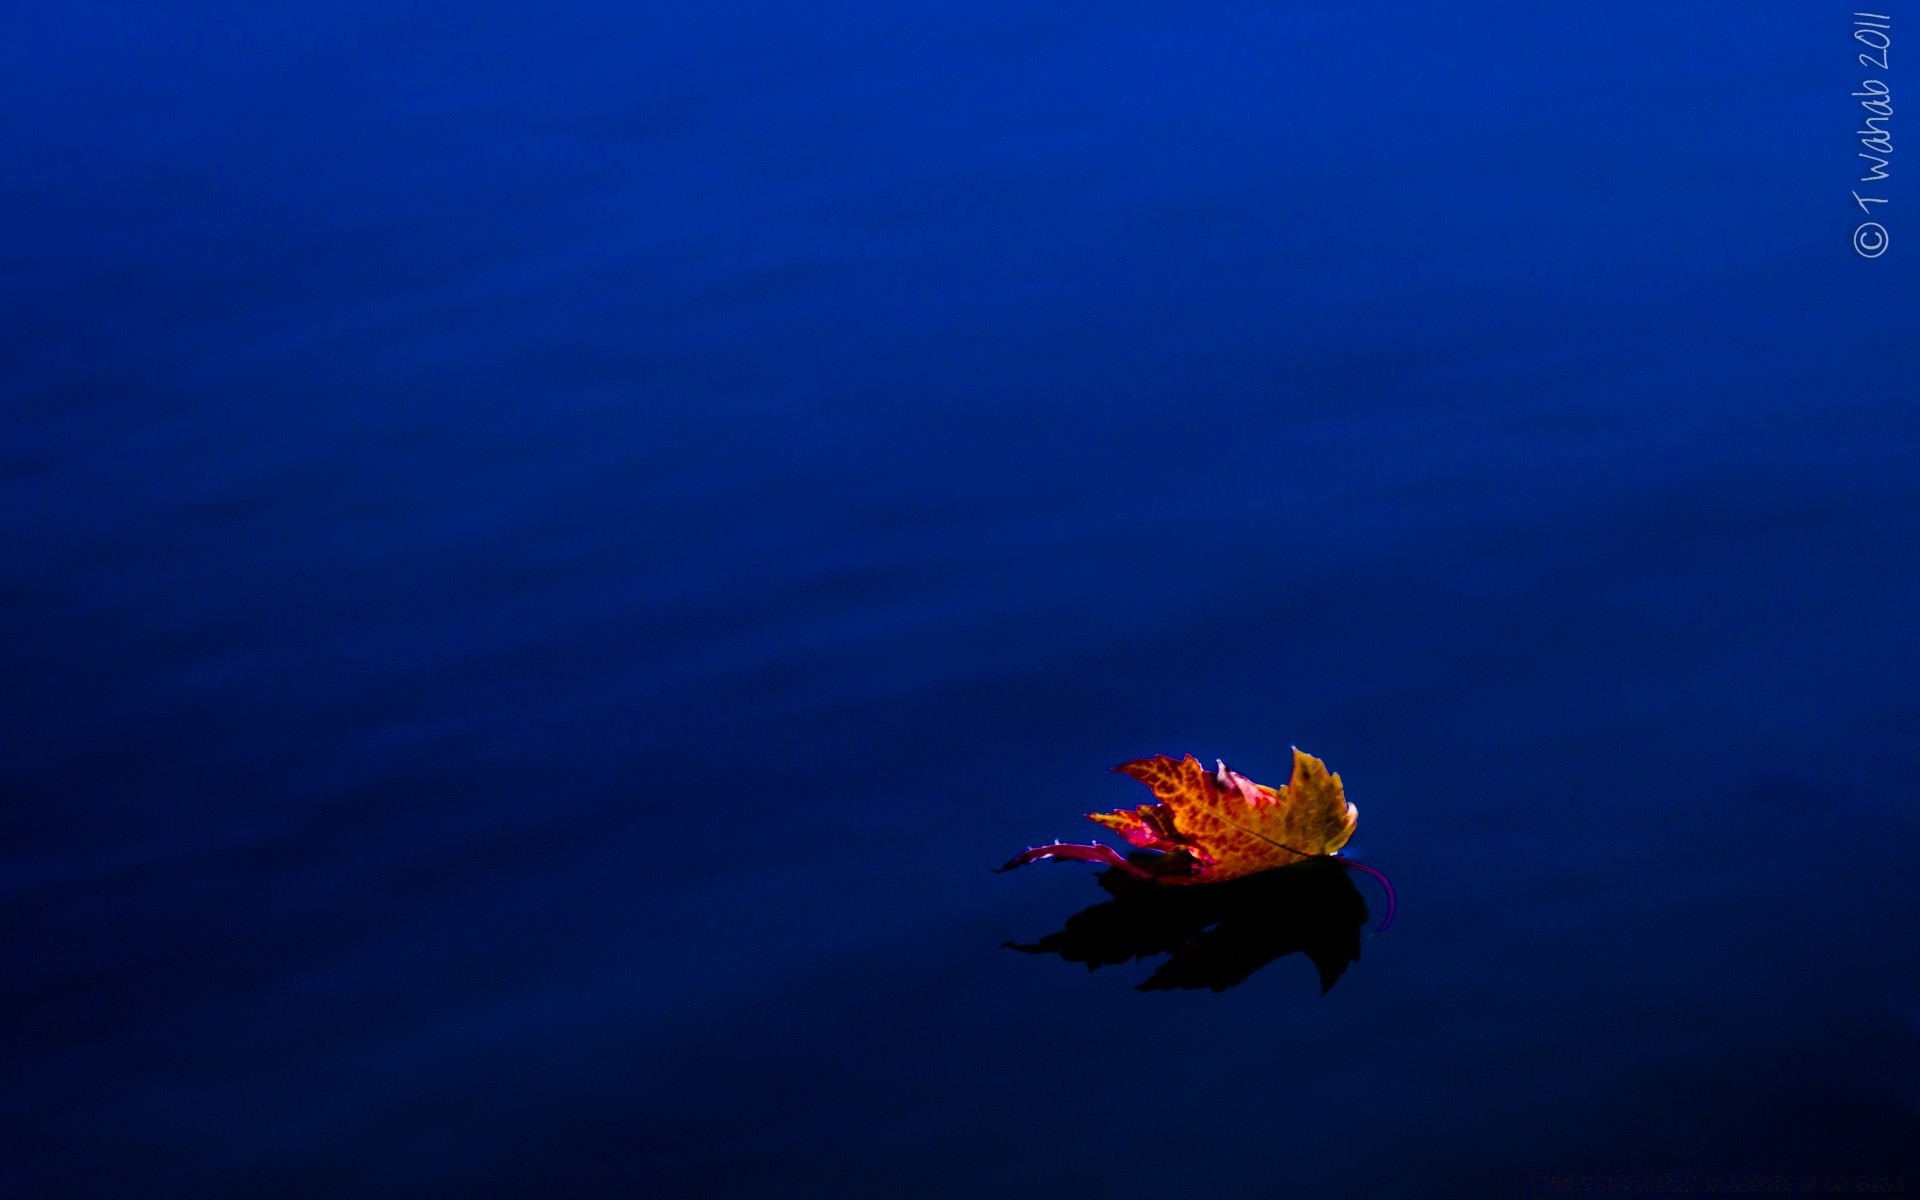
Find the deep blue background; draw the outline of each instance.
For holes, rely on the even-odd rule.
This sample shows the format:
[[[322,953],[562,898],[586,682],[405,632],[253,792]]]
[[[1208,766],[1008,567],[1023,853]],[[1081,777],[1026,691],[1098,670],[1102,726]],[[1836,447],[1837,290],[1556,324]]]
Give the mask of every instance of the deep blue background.
[[[83,0],[14,14],[0,46],[0,418],[1,1188],[22,1195],[284,1196],[653,1195],[1511,1195],[1533,1171],[1910,1170],[1920,1133],[1915,777],[1920,774],[1920,164],[1896,158],[1883,259],[1852,252],[1858,80],[1887,77],[1902,115],[1920,91],[1901,14],[1889,73],[1855,64],[1848,6],[1809,4],[1016,3],[123,5]],[[1133,992],[1145,968],[1088,972],[1004,951],[1099,897],[1086,867],[986,868],[1144,794],[1104,769],[1137,754],[1190,751],[1278,782],[1296,743],[1343,773],[1362,820],[1352,851],[1395,877],[1402,916],[1324,1000],[1298,956],[1223,994]]]

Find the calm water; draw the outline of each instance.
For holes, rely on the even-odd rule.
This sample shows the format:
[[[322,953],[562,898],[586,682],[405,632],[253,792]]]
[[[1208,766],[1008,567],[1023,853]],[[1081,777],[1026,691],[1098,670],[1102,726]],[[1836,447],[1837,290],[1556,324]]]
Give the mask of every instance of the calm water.
[[[1,1190],[24,1196],[1520,1195],[1533,1172],[1912,1171],[1920,1141],[1920,815],[1920,404],[1919,163],[1893,166],[1885,258],[1852,252],[1858,80],[1846,6],[1624,3],[1573,14],[1534,4],[832,5],[81,4],[21,14],[0,48],[0,620]],[[1277,783],[1296,743],[1341,771],[1362,818],[1350,852],[1394,876],[1402,908],[1325,996],[1306,957],[1284,956],[1232,991],[1135,991],[1154,962],[1095,971],[1013,951],[1105,897],[1085,866],[987,871],[1029,843],[1093,832],[1079,814],[1144,799],[1110,764],[1188,750]],[[1894,103],[1920,88],[1896,12]]]

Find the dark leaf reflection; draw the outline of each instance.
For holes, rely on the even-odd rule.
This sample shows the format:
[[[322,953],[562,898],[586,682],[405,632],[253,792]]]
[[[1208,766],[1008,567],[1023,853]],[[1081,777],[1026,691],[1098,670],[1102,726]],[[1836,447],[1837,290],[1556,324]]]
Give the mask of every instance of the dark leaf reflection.
[[[1192,886],[1174,886],[1146,881],[1112,868],[1100,874],[1099,883],[1113,898],[1072,915],[1062,929],[1030,944],[1004,943],[1007,947],[1029,953],[1052,953],[1095,969],[1164,954],[1168,956],[1138,990],[1209,989],[1218,992],[1238,985],[1269,962],[1292,953],[1304,953],[1317,969],[1323,995],[1360,955],[1360,934],[1369,914],[1366,902],[1345,869],[1330,859],[1316,858],[1230,882]]]

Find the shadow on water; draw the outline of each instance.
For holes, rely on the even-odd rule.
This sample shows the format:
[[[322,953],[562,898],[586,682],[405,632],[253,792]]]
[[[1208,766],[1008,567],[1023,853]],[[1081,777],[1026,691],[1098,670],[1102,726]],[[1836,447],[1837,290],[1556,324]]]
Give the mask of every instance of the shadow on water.
[[[1085,963],[1090,970],[1164,954],[1168,956],[1138,990],[1209,989],[1218,992],[1239,985],[1264,965],[1291,953],[1304,953],[1316,966],[1324,995],[1360,955],[1360,933],[1368,918],[1367,904],[1345,869],[1331,860],[1312,859],[1238,880],[1192,887],[1169,886],[1110,869],[1099,875],[1100,886],[1113,897],[1070,916],[1062,929],[1028,945],[1009,941],[1007,947],[1033,954],[1054,953],[1069,962]]]

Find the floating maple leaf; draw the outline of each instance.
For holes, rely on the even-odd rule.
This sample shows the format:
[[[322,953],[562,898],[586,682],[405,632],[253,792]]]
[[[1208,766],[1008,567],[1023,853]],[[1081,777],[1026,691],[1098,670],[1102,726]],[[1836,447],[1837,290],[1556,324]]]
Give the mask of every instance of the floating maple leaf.
[[[1088,814],[1090,819],[1119,833],[1134,845],[1157,854],[1129,859],[1105,844],[1054,844],[1030,848],[1004,865],[1003,871],[1047,858],[1097,862],[1159,883],[1187,885],[1228,881],[1307,859],[1334,855],[1348,840],[1357,824],[1357,810],[1345,800],[1341,780],[1318,759],[1295,748],[1291,782],[1278,789],[1254,782],[1220,763],[1210,773],[1190,754],[1179,761],[1164,755],[1135,760],[1114,768],[1148,785],[1157,801],[1131,810]],[[1395,903],[1391,885],[1378,871],[1347,859],[1337,859],[1341,864],[1374,875],[1387,889],[1388,913],[1380,928],[1391,923]]]

